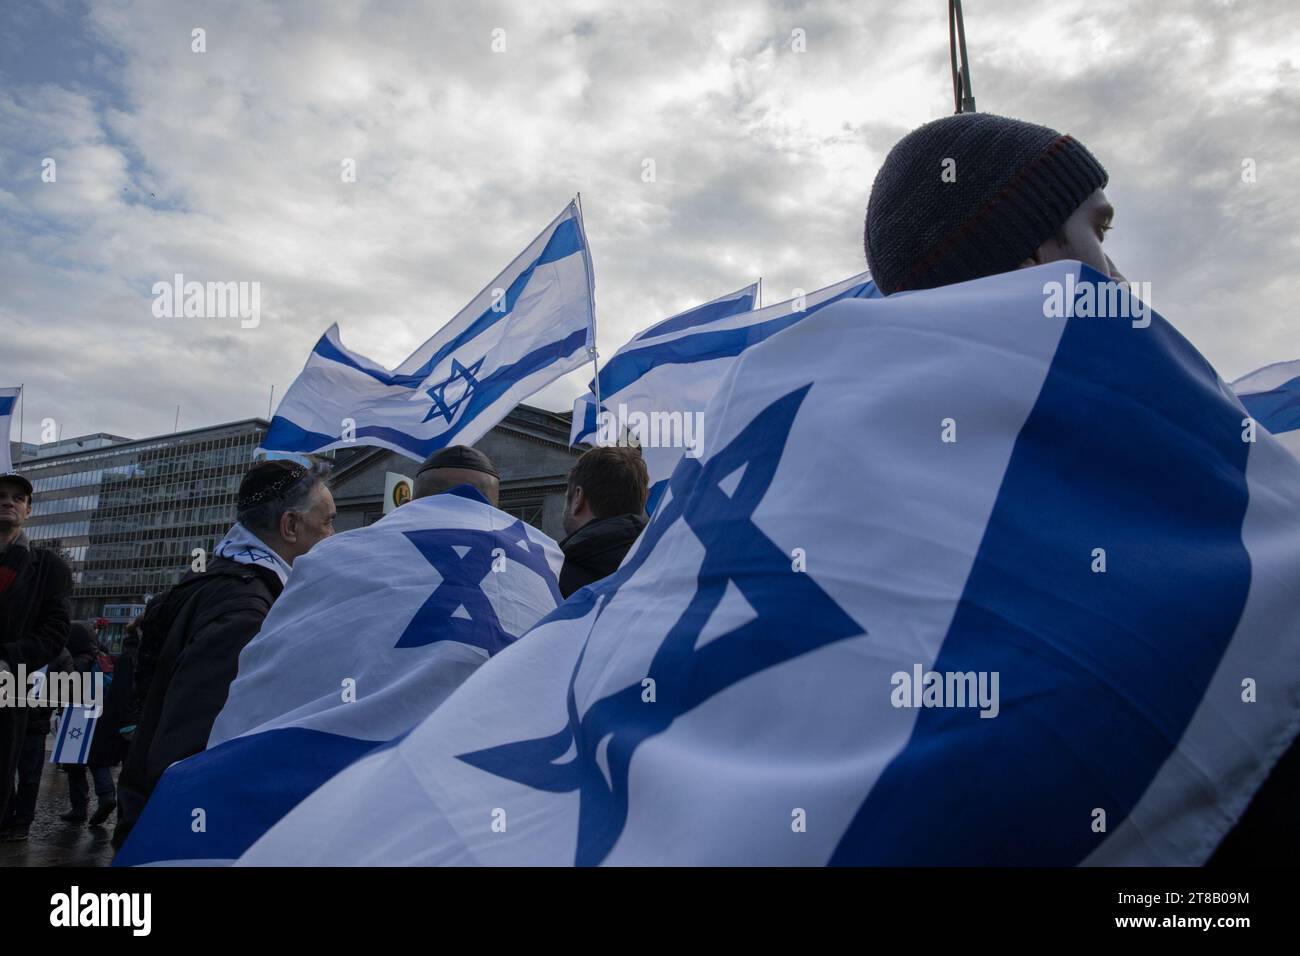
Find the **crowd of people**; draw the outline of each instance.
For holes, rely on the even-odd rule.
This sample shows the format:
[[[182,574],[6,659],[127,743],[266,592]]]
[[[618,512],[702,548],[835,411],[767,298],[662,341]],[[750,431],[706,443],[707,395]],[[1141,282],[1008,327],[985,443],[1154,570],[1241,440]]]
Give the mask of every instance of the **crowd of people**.
[[[0,474],[0,621],[5,639],[0,651],[0,668],[31,673],[46,667],[49,674],[100,672],[107,679],[103,707],[85,763],[64,764],[70,808],[60,818],[70,826],[104,826],[116,815],[112,843],[121,847],[166,768],[203,750],[238,672],[240,653],[253,638],[286,584],[295,561],[333,533],[335,510],[328,483],[328,464],[271,460],[254,463],[240,482],[236,522],[200,570],[190,570],[175,586],[152,598],[143,614],[128,624],[120,655],[109,655],[89,623],[70,620],[71,574],[58,552],[32,547],[22,527],[31,513],[33,485],[19,473]],[[569,473],[559,586],[564,597],[614,571],[646,524],[647,471],[636,448],[598,447],[583,453]],[[35,814],[54,716],[62,702],[54,700],[36,706],[0,708],[0,842],[27,841]],[[435,453],[420,466],[412,500],[471,487],[494,509],[499,499],[499,473],[485,454],[467,446],[453,446]],[[88,776],[94,786],[96,805],[91,813]]]
[[[155,598],[132,628],[132,657],[116,663],[124,705],[96,734],[111,742],[88,761],[99,800],[90,824],[104,824],[116,808],[115,846],[121,846],[167,767],[203,750],[239,669],[239,659],[289,580],[295,561],[331,534],[335,513],[324,466],[267,460],[251,466],[238,491],[238,519],[203,571],[192,571],[169,591]],[[875,178],[866,217],[864,247],[873,278],[883,295],[932,288],[1063,259],[1080,260],[1106,276],[1123,280],[1101,245],[1115,213],[1104,193],[1107,171],[1079,141],[1045,127],[988,114],[961,114],[921,126],[896,144]],[[0,476],[0,668],[78,668],[91,666],[94,638],[69,622],[70,574],[57,553],[31,548],[21,528],[31,509],[32,485],[19,474]],[[568,478],[559,590],[565,598],[616,570],[647,523],[645,509],[649,475],[636,449],[598,446],[579,457]],[[30,822],[50,713],[9,708],[0,713],[0,806],[5,814],[5,839],[23,839]],[[1296,823],[1289,801],[1300,786],[1300,756],[1292,745],[1220,850],[1220,861],[1247,862],[1284,834],[1294,841]],[[457,445],[437,452],[422,464],[414,483],[413,498],[470,490],[495,509],[500,476],[482,451]],[[71,824],[86,821],[89,801],[84,765],[68,775]],[[123,762],[115,799],[107,766]]]

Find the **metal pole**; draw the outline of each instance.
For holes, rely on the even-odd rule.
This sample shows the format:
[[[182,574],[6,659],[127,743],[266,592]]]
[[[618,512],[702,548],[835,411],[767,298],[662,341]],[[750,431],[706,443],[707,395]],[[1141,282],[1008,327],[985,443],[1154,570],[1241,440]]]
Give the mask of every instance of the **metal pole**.
[[[949,0],[950,59],[954,93],[955,113],[977,112],[971,84],[968,56],[964,30],[964,17],[960,0]],[[958,58],[960,53],[960,65]]]
[[[25,398],[25,383],[20,383],[19,389],[20,421],[18,459],[18,463],[21,463],[23,454]],[[4,439],[8,442],[8,434]]]
[[[593,390],[596,407],[596,412],[598,419],[601,411],[601,395],[599,377],[598,352],[596,341],[596,325],[594,303],[594,296],[592,296],[591,308],[592,324],[592,339],[593,343],[589,350],[591,355],[593,367]],[[583,241],[585,246],[586,241],[581,199],[581,193],[577,192],[576,197],[577,208],[582,230]],[[589,247],[587,252],[589,256]]]
[[[268,401],[268,408],[267,417],[268,421],[272,416],[272,412],[274,391],[274,383],[270,390],[270,397]]]

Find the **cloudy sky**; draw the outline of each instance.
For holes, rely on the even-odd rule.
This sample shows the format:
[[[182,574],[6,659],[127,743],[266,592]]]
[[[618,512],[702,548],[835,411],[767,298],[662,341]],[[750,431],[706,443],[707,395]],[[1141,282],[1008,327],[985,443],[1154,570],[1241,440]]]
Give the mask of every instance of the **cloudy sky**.
[[[915,125],[952,112],[944,0],[853,0],[849,2],[479,2],[225,2],[25,0],[0,7],[0,385],[26,383],[25,439],[39,440],[41,418],[54,418],[65,436],[103,430],[138,438],[171,430],[177,404],[182,428],[266,414],[269,388],[282,395],[324,328],[338,321],[347,346],[392,367],[461,308],[580,191],[596,270],[599,346],[606,355],[655,320],[763,277],[767,302],[863,271],[862,218],[874,173],[891,145]],[[1125,0],[970,1],[967,28],[978,107],[1071,131],[1108,167],[1117,218],[1106,248],[1130,279],[1151,282],[1153,303],[1230,379],[1272,361],[1300,357],[1300,318],[1293,299],[1300,268],[1300,15],[1293,1],[1135,4]],[[262,323],[245,330],[236,319],[155,319],[151,285],[178,272],[195,281],[260,281]],[[575,373],[534,397],[534,404],[566,410],[587,381]],[[356,183],[341,181],[343,159],[356,159]],[[191,51],[193,29],[206,30],[206,53]],[[44,158],[56,160],[56,182],[41,181]],[[643,182],[644,159],[655,160],[656,181]],[[1254,160],[1255,183],[1242,182],[1244,160]],[[493,52],[493,30],[504,29],[505,51]],[[806,51],[793,50],[792,31],[804,30]]]

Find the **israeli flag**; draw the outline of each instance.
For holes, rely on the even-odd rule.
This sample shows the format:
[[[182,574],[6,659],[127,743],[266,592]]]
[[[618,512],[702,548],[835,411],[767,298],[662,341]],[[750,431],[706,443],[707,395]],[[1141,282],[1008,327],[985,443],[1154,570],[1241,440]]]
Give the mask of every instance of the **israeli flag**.
[[[633,339],[606,362],[599,372],[601,402],[610,422],[619,426],[601,437],[594,398],[580,397],[575,405],[571,442],[610,443],[620,438],[624,426],[638,438],[652,485],[647,510],[652,514],[680,457],[699,457],[704,409],[741,353],[842,299],[880,297],[866,272],[831,286],[758,310],[743,309],[744,302],[753,302],[753,286],[660,323]]]
[[[1231,386],[1249,414],[1262,427],[1274,435],[1281,444],[1300,457],[1300,360],[1272,364],[1234,381]]]
[[[13,465],[10,446],[13,414],[21,391],[21,387],[0,388],[0,473],[8,473],[13,471]]]
[[[344,347],[336,324],[317,342],[304,368],[281,401],[262,446],[267,450],[312,453],[355,444],[380,446],[418,460],[450,444],[472,445],[528,396],[589,360],[594,341],[594,278],[578,206],[572,202],[519,257],[450,322],[392,371]]]
[[[93,738],[100,714],[98,709],[75,706],[68,704],[63,707],[57,728],[54,745],[48,762],[54,764],[87,764]]]
[[[646,340],[707,325],[721,319],[752,311],[755,307],[759,290],[759,283],[755,282],[738,291],[725,295],[663,320],[637,334],[614,355],[611,361],[628,352]],[[605,405],[598,408],[594,391],[589,391],[575,400],[570,439],[570,446],[594,439],[598,426],[597,414]],[[602,389],[614,383],[608,376],[600,375]],[[596,387],[596,379],[589,384],[590,390]]]
[[[1046,287],[1070,279],[1078,289],[1107,280],[1079,262],[1058,262],[940,289],[839,303],[741,355],[708,407],[708,454],[679,462],[663,502],[619,571],[573,596],[394,747],[369,755],[319,789],[247,851],[240,864],[758,864],[1202,864],[1296,736],[1300,677],[1300,464],[1268,434],[1242,441],[1242,406],[1194,348],[1158,315],[1144,329],[1114,318],[1045,318]]]
[[[489,657],[515,641],[561,601],[556,577],[563,558],[551,538],[491,506],[466,485],[451,492],[409,501],[370,526],[329,537],[299,559],[259,634],[241,653],[238,676],[211,733],[207,750],[166,770],[114,865],[229,862],[316,787],[350,763],[400,737],[426,717]]]

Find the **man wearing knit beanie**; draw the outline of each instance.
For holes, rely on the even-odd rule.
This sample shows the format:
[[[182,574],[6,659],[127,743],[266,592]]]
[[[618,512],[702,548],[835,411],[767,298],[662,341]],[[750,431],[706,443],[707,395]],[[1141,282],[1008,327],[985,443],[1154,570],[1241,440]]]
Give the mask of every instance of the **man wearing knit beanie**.
[[[1121,280],[1102,250],[1102,239],[1115,212],[1102,190],[1109,180],[1106,171],[1081,142],[1050,128],[987,113],[963,113],[930,122],[909,133],[893,147],[875,178],[866,214],[865,248],[872,277],[883,294],[941,286],[1061,259],[1076,259]]]

